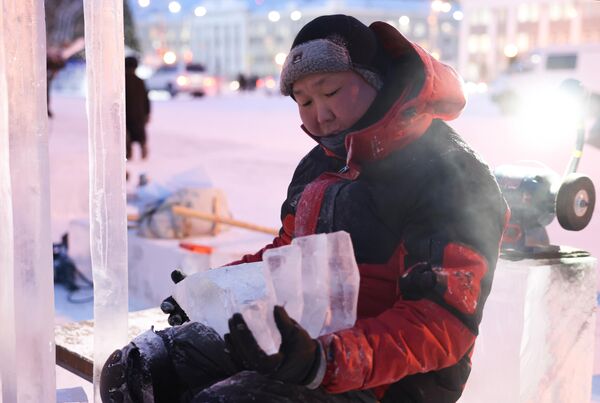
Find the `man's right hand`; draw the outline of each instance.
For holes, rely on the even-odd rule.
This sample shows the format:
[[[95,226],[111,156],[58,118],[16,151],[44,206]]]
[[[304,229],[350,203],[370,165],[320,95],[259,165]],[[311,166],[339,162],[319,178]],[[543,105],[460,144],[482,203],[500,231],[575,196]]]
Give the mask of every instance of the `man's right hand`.
[[[168,322],[171,326],[175,326],[180,325],[190,320],[188,316],[178,304],[172,296],[170,296],[162,301],[160,307],[163,312],[168,315]],[[172,281],[176,284],[185,279],[186,275],[179,270],[174,270],[171,274]]]

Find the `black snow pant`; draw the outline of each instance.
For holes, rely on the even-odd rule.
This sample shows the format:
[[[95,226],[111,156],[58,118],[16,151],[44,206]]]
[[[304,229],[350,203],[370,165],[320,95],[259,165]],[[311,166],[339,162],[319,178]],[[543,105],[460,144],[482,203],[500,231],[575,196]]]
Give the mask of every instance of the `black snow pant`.
[[[375,403],[377,400],[371,391],[354,391],[335,395],[329,394],[322,388],[311,390],[302,386],[284,383],[251,371],[244,371],[231,356],[223,340],[213,329],[196,322],[188,323],[156,332],[149,331],[137,337],[123,349],[117,350],[110,356],[103,368],[100,383],[100,389],[103,402],[162,403],[239,402],[281,403],[304,402],[327,403]]]
[[[272,403],[290,403],[294,402],[311,403],[377,403],[375,396],[370,390],[348,392],[340,394],[330,394],[319,388],[312,390],[305,387],[286,383],[274,380],[255,372],[243,371],[219,382],[195,394],[189,401],[193,403],[219,403],[224,402],[255,403],[259,402]]]
[[[132,147],[133,143],[138,143],[140,147],[142,159],[146,159],[148,151],[145,125],[135,124],[126,124],[126,158],[130,159],[132,155]]]

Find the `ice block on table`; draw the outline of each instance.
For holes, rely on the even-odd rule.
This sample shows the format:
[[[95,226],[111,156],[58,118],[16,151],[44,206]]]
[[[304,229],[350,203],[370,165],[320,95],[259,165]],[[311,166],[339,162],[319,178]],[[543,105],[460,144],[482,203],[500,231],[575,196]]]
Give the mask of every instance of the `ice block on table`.
[[[592,385],[596,295],[596,259],[581,251],[577,254],[564,252],[565,248],[561,247],[561,253],[555,258],[532,258],[515,261],[499,259],[491,291],[486,303],[472,359],[472,370],[461,399],[460,403],[549,402],[590,402]]]

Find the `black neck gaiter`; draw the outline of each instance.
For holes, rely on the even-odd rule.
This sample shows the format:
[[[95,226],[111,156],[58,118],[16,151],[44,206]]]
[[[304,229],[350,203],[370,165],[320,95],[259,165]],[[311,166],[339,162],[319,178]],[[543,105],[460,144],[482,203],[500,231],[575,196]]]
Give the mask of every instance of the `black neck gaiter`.
[[[345,139],[350,130],[344,130],[344,131],[329,136],[323,137],[318,138],[317,141],[330,151],[340,158],[346,159],[347,155],[347,151],[345,145]]]

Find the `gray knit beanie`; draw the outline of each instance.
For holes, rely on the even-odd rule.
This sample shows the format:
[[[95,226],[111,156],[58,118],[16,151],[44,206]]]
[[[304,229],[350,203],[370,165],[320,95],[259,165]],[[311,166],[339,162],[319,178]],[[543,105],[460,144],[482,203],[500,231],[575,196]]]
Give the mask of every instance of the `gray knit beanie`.
[[[372,30],[354,17],[343,15],[330,15],[316,18],[304,26],[297,35],[282,68],[280,83],[280,90],[283,95],[291,95],[294,82],[307,75],[315,73],[353,71],[363,77],[365,81],[379,91],[382,87],[388,58]]]

